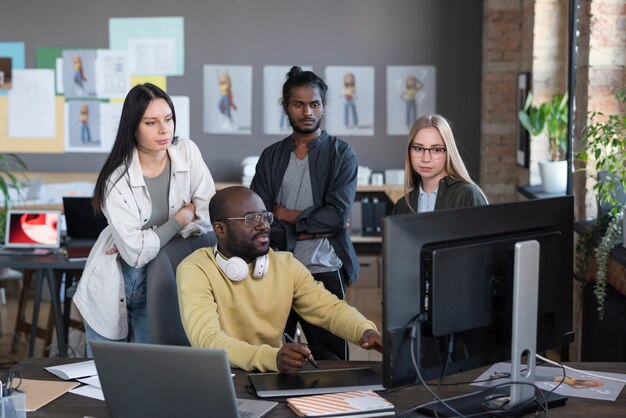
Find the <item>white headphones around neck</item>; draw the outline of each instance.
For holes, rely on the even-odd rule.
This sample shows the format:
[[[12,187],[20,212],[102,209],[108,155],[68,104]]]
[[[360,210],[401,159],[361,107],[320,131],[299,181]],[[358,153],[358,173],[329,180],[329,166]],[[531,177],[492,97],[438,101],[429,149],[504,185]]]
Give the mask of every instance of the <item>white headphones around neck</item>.
[[[228,278],[233,281],[241,281],[248,277],[248,265],[241,257],[232,257],[228,259],[224,259],[219,252],[216,245],[214,248],[214,252],[217,265]],[[253,271],[253,278],[260,279],[267,273],[269,265],[269,258],[267,254],[257,257]]]

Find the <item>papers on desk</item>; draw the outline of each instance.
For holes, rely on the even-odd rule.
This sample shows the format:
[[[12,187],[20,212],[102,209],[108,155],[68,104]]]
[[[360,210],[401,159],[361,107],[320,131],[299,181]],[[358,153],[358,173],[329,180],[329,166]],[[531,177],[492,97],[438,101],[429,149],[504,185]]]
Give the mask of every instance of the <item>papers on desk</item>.
[[[94,386],[88,385],[84,385],[71,390],[70,389],[70,393],[76,394],[82,396],[88,397],[99,400],[105,401],[104,395],[102,389]]]
[[[78,379],[79,382],[95,387],[100,389],[102,388],[101,384],[97,375],[86,378]]]
[[[556,386],[555,393],[566,396],[603,400],[615,401],[626,383],[601,378],[596,376],[603,376],[626,381],[626,375],[622,374],[590,371],[594,376],[581,372],[566,370],[564,380],[562,368],[552,367],[536,366],[535,374],[536,386],[547,391],[552,391]],[[478,377],[472,385],[490,387],[509,382],[511,367],[510,363],[496,363]]]
[[[102,391],[94,361],[88,361],[55,366],[46,367],[45,370],[64,380],[75,379],[82,383],[86,383],[86,386],[77,387],[78,383],[74,385],[72,390],[67,389],[72,393],[97,399],[104,401],[104,396]]]
[[[65,382],[40,380],[22,379],[19,390],[26,393],[26,410],[29,412],[35,411],[79,385],[77,382]]]
[[[46,367],[44,369],[58,377],[65,380],[74,379],[93,376],[97,375],[97,371],[94,360],[90,360],[83,362],[66,364],[62,365]]]

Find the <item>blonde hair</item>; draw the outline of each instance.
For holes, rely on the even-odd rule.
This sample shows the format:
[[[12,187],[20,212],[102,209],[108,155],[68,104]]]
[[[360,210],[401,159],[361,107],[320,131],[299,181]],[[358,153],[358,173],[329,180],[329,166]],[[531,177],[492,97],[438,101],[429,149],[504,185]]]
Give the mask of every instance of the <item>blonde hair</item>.
[[[446,157],[445,172],[451,177],[473,185],[477,187],[483,196],[487,201],[487,197],[471,178],[463,161],[460,155],[450,126],[446,119],[440,115],[435,114],[431,115],[424,115],[417,119],[412,126],[409,133],[407,146],[405,152],[405,178],[404,185],[405,201],[410,209],[415,212],[417,208],[413,208],[409,199],[409,192],[418,187],[421,181],[421,177],[414,171],[411,163],[409,147],[416,136],[422,129],[431,127],[436,129],[443,139],[446,150]]]

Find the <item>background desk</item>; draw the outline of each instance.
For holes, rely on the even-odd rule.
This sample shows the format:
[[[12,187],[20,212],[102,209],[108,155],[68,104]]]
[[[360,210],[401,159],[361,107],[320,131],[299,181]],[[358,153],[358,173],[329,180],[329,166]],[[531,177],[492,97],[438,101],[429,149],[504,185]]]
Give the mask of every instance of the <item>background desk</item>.
[[[35,412],[28,413],[28,418],[41,417],[47,417],[82,418],[86,416],[98,418],[108,417],[105,403],[97,400],[68,393]],[[577,398],[569,398],[565,406],[550,410],[550,417],[616,417],[624,418],[626,409],[626,395],[623,391],[615,402],[600,401]],[[24,378],[48,380],[60,380],[42,368],[47,366],[79,361],[85,361],[83,359],[39,358],[34,358],[21,362],[13,370],[20,371]],[[411,388],[382,395],[396,406],[398,412],[402,412],[416,404],[430,401],[431,397],[423,387],[416,386]],[[626,363],[568,363],[572,366],[580,369],[626,373]],[[320,361],[322,368],[373,367],[376,372],[381,373],[381,362],[354,362]],[[255,398],[245,390],[249,383],[246,372],[239,370],[234,370],[235,375],[234,381],[238,398]],[[446,378],[445,383],[466,382],[474,380],[486,368],[482,368],[462,373]],[[447,386],[441,389],[442,396],[449,396],[476,391],[480,388],[467,385]],[[295,417],[292,411],[282,402],[267,417],[271,418],[278,417]],[[190,390],[201,390],[201,388],[193,388]],[[410,416],[420,416],[415,414]]]
[[[83,269],[85,265],[85,261],[68,261],[61,252],[55,252],[45,256],[9,255],[0,256],[0,267],[5,267],[20,270],[42,271],[42,277],[35,277],[35,301],[33,311],[31,335],[29,350],[29,356],[33,357],[37,330],[37,325],[42,291],[43,281],[47,279],[49,287],[56,331],[58,348],[60,355],[65,356],[67,351],[67,328],[69,324],[69,312],[70,314],[69,298],[65,298],[65,309],[61,310],[61,305],[59,285],[63,273],[68,273]],[[65,310],[66,316],[62,315]],[[21,320],[18,316],[17,321]]]

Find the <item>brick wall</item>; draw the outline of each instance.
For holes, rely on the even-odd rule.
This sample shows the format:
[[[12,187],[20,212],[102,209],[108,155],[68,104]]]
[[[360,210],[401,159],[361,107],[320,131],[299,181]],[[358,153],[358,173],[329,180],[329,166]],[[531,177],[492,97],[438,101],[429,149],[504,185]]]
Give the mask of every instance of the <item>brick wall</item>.
[[[481,185],[493,203],[520,199],[516,191],[518,185],[539,183],[537,162],[549,156],[547,138],[536,138],[531,141],[531,162],[529,171],[515,164],[515,127],[517,120],[515,105],[517,73],[522,72],[532,72],[532,89],[536,103],[550,99],[553,94],[565,92],[567,72],[567,0],[486,0],[484,4],[482,122],[481,155]]]
[[[485,0],[483,11],[484,15],[483,26],[483,70],[481,125],[481,153],[480,184],[492,203],[518,200],[517,185],[528,183],[528,170],[518,167],[515,161],[516,89],[517,73],[524,71],[530,71],[532,63],[532,40],[533,0]]]
[[[588,112],[599,111],[606,113],[625,113],[626,109],[620,108],[613,96],[618,87],[626,87],[626,0],[580,0],[578,52],[575,127],[575,149],[580,149],[580,133],[585,124]],[[592,189],[594,181],[581,173],[574,176],[574,192],[576,199],[576,219],[593,219],[596,215],[596,199]],[[577,168],[582,168],[579,163]]]

